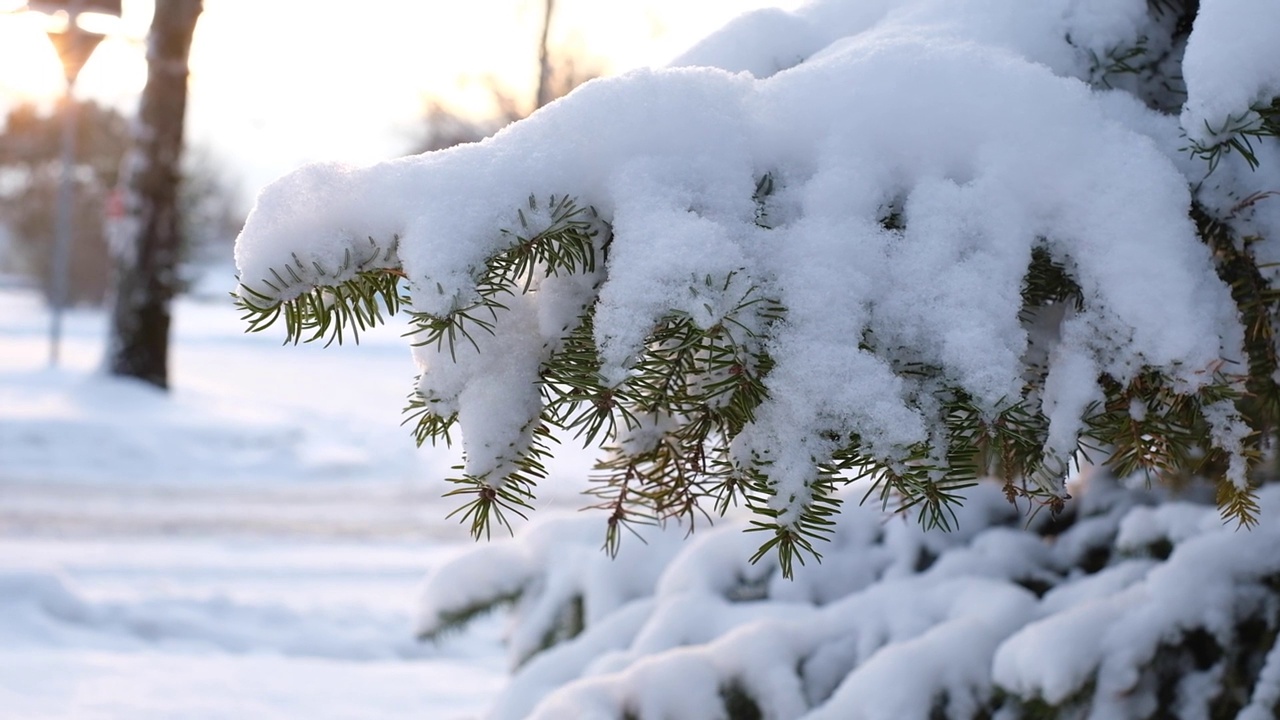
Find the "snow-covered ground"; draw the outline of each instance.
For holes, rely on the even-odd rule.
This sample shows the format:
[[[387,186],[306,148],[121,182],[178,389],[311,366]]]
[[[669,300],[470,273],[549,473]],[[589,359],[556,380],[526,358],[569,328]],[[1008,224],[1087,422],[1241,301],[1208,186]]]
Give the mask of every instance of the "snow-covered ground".
[[[278,336],[246,336],[230,303],[181,301],[177,306],[170,395],[97,373],[105,327],[102,313],[76,310],[67,317],[60,369],[47,368],[47,317],[38,299],[22,291],[0,291],[0,716],[7,718],[290,718],[469,717],[480,711],[506,677],[499,618],[432,645],[413,638],[414,598],[425,573],[471,545],[460,527],[444,517],[451,508],[442,479],[458,459],[456,449],[417,449],[398,420],[415,368],[395,327],[369,335],[359,347],[281,347]],[[571,501],[580,487],[570,480],[544,490],[544,501]],[[581,477],[579,457],[560,465],[562,477]]]
[[[112,538],[4,537],[0,542],[0,715],[7,718],[289,718],[466,717],[480,709],[504,678],[496,624],[431,645],[413,641],[408,609],[422,572],[448,554],[446,549],[407,542],[234,537],[222,535],[196,539],[155,534],[148,537]]]

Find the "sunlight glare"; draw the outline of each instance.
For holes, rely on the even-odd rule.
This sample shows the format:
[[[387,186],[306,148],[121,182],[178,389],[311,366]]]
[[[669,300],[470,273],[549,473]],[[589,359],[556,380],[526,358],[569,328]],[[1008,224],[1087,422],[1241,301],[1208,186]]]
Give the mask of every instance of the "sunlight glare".
[[[66,10],[58,10],[51,13],[46,13],[38,11],[33,11],[30,16],[40,19],[43,21],[46,32],[62,33],[68,29],[70,15]]]
[[[121,19],[111,14],[94,12],[83,12],[77,15],[77,26],[86,32],[107,35],[119,32],[122,25]]]
[[[60,61],[45,31],[46,16],[34,12],[0,16],[0,97],[20,101],[43,103],[54,100],[61,95],[64,82]]]
[[[109,34],[99,45],[83,68],[77,81],[77,95],[99,101],[126,111],[131,112],[146,82],[147,68],[143,45],[135,39],[117,34]]]
[[[30,102],[43,106],[57,100],[65,88],[60,60],[46,32],[65,29],[68,19],[65,11],[49,14],[33,11],[0,15],[0,112],[7,103]],[[86,12],[77,16],[77,24],[83,31],[106,35],[83,68],[76,83],[76,95],[125,109],[131,109],[146,80],[146,64],[141,37],[130,33],[122,19],[108,14]]]

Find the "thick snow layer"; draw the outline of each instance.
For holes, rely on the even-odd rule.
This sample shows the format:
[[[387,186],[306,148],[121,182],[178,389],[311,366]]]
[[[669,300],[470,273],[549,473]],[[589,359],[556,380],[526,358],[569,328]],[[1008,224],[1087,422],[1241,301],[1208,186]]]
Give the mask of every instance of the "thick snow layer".
[[[1182,126],[1192,140],[1210,144],[1224,139],[1225,131],[1235,131],[1248,117],[1250,108],[1257,103],[1267,103],[1280,96],[1280,45],[1277,41],[1277,30],[1280,26],[1280,5],[1272,0],[1201,0],[1193,31],[1188,40],[1183,68],[1188,97],[1181,119]]]
[[[1203,632],[1225,647],[1250,647],[1267,637],[1235,635],[1245,617],[1274,618],[1275,594],[1265,586],[1277,571],[1274,523],[1247,533],[1221,527],[1214,507],[1182,501],[1152,504],[1156,496],[1122,490],[1096,477],[1067,511],[1065,529],[1046,537],[1048,527],[1010,515],[996,485],[975,487],[962,511],[961,533],[922,532],[912,521],[864,508],[841,515],[828,556],[839,567],[805,566],[792,582],[780,581],[775,567],[743,562],[745,543],[736,523],[703,529],[673,556],[665,543],[682,528],[644,528],[647,544],[624,545],[627,567],[637,570],[628,600],[585,620],[579,634],[542,649],[521,665],[488,713],[490,719],[633,716],[674,720],[724,717],[726,694],[736,688],[769,718],[966,718],[991,710],[998,697],[1082,706],[1091,718],[1146,717],[1156,701],[1152,673],[1158,657],[1176,657],[1185,636]],[[583,567],[608,561],[574,554],[597,544],[561,519],[545,519],[498,549],[533,559],[535,579],[523,581],[529,595],[511,606],[509,644],[530,636],[556,637],[565,619],[540,610],[550,589],[572,584],[588,607],[603,589],[578,582]],[[433,573],[425,587],[425,607],[438,606],[441,597],[484,599],[510,570],[504,563],[484,565],[493,548],[469,552]],[[1201,717],[1219,689],[1215,669],[1180,676],[1179,717]],[[1277,692],[1274,652],[1262,645],[1266,659],[1243,717],[1267,717]],[[553,537],[560,538],[559,562],[539,555]],[[1101,567],[1090,567],[1085,547],[1108,553]],[[1265,511],[1280,501],[1280,492],[1268,487],[1261,495]],[[470,567],[469,578],[450,569]]]
[[[1255,611],[1261,592],[1252,586],[1267,582],[1280,568],[1272,551],[1278,538],[1274,525],[1247,532],[1224,530],[1209,520],[1214,514],[1213,508],[1199,507],[1199,523],[1187,524],[1192,508],[1171,504],[1153,512],[1137,510],[1126,519],[1125,528],[1132,536],[1134,526],[1163,515],[1170,521],[1164,538],[1176,546],[1171,557],[1122,591],[1081,599],[1018,632],[1003,645],[995,658],[993,673],[998,683],[1021,694],[1057,703],[1084,690],[1088,679],[1097,681],[1091,696],[1093,718],[1131,718],[1149,699],[1149,689],[1140,687],[1140,668],[1150,662],[1165,645],[1176,643],[1184,634],[1200,627],[1226,646],[1232,643],[1240,615]],[[1280,497],[1269,489],[1265,494],[1266,504],[1272,508]],[[1051,662],[1046,660],[1045,647],[1056,648]],[[1202,704],[1208,700],[1200,697],[1193,702]]]
[[[527,621],[512,628],[508,642],[513,666],[517,665],[542,649],[548,630],[564,620],[567,613],[581,613],[583,623],[592,624],[601,621],[632,600],[647,594],[663,571],[666,561],[681,548],[680,534],[644,532],[646,543],[627,543],[615,559],[599,551],[600,524],[588,515],[558,516],[550,512],[527,529],[518,545],[504,544],[482,549],[443,566],[429,577],[424,587],[417,624],[419,634],[432,635],[447,631],[468,613],[502,602],[517,602],[518,611]],[[547,575],[548,568],[558,569]]]
[[[1006,49],[1052,68],[1057,74],[1084,77],[1089,73],[1089,54],[1101,55],[1114,48],[1137,41],[1148,15],[1145,0],[1047,0],[1034,4],[1011,0],[874,0],[854,3],[843,0],[816,0],[793,11],[761,10],[742,16],[694,46],[672,62],[676,66],[715,66],[734,72],[747,71],[760,78],[797,65],[842,38],[859,35],[875,28],[909,32],[925,25],[931,34],[950,35]]]

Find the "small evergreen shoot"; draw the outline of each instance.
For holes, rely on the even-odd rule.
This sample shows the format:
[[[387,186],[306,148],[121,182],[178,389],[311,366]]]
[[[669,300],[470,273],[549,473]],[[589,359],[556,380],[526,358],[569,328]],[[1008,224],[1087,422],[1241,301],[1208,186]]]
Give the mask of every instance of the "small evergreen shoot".
[[[362,258],[354,258],[350,249],[346,252],[343,263],[337,268],[327,268],[314,261],[309,267],[294,253],[292,263],[272,271],[272,279],[263,278],[258,287],[242,284],[233,297],[250,332],[260,332],[284,318],[286,343],[310,342],[326,338],[326,347],[335,341],[342,345],[345,333],[358,343],[360,331],[383,324],[386,318],[397,314],[407,300],[400,291],[399,282],[403,276],[395,256],[396,237],[388,249],[381,249],[373,238],[368,238],[368,253]]]

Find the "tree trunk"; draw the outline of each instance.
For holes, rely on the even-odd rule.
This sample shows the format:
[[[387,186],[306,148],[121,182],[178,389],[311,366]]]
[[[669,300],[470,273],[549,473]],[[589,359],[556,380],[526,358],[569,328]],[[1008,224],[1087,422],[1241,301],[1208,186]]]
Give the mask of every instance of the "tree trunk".
[[[539,45],[539,80],[536,93],[535,104],[535,110],[543,107],[555,99],[553,92],[552,83],[553,68],[548,45],[549,32],[554,12],[554,0],[544,0],[544,20]]]
[[[107,363],[111,375],[134,377],[163,388],[168,384],[167,366],[171,300],[177,287],[177,261],[180,243],[177,202],[187,89],[189,49],[203,0],[166,0],[155,3],[155,12],[148,38],[148,78],[142,96],[134,133],[134,145],[124,170],[127,222],[122,241],[114,249],[116,274]]]

